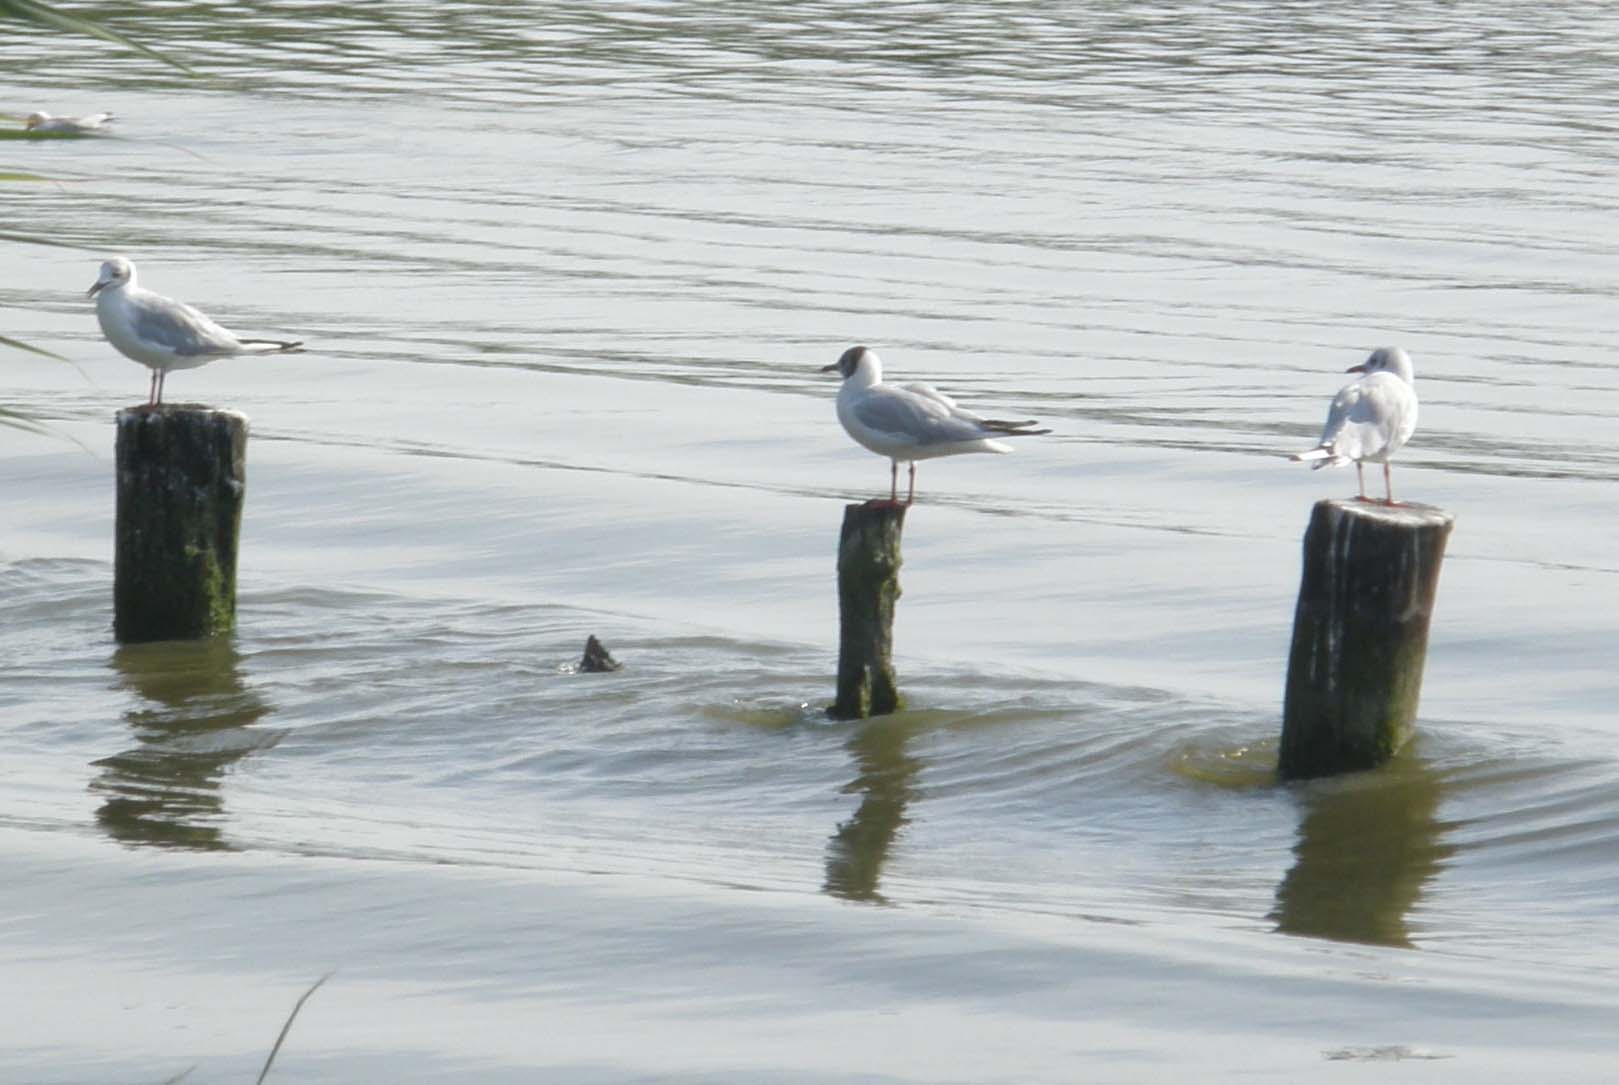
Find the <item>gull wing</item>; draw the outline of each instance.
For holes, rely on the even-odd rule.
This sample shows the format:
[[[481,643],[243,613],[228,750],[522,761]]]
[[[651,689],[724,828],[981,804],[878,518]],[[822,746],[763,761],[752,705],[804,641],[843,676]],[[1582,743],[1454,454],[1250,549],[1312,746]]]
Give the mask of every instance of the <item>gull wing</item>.
[[[1319,446],[1339,457],[1356,460],[1377,456],[1408,435],[1407,418],[1413,408],[1409,387],[1396,375],[1379,372],[1343,387],[1332,402]]]
[[[853,414],[860,424],[898,441],[921,445],[936,445],[980,440],[988,436],[975,419],[952,409],[951,400],[937,393],[925,394],[912,387],[890,387],[879,385],[853,407]]]
[[[134,332],[143,340],[163,347],[181,356],[193,356],[239,353],[242,345],[236,336],[191,306],[163,297],[144,297],[135,302],[132,321]]]
[[[959,406],[955,400],[930,385],[923,383],[908,383],[897,386],[900,390],[910,392],[927,399],[931,399],[940,404],[958,417],[962,417],[971,420],[977,420],[977,416]]]

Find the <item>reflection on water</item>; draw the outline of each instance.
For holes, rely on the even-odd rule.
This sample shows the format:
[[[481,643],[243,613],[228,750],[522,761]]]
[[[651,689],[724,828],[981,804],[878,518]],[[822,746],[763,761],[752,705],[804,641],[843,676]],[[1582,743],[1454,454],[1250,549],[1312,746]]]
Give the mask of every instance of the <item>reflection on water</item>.
[[[1283,933],[1343,941],[1402,947],[1411,945],[1406,919],[1425,885],[1456,849],[1441,840],[1444,828],[1436,816],[1442,788],[1438,776],[1408,753],[1380,770],[1299,787],[1305,811],[1294,850],[1295,862],[1278,887],[1272,918]]]
[[[122,843],[198,849],[223,849],[224,804],[219,785],[227,767],[250,753],[274,745],[281,732],[247,729],[271,711],[272,706],[243,682],[235,646],[228,638],[123,646],[109,660],[124,686],[145,701],[124,714],[138,745],[93,763],[103,771],[90,785],[91,791],[104,797],[96,820],[110,836]]]
[[[862,726],[847,744],[859,768],[859,775],[843,791],[863,795],[859,807],[851,818],[838,826],[828,845],[825,893],[851,900],[885,902],[878,889],[883,864],[901,827],[907,822],[906,807],[916,794],[913,782],[922,762],[906,752],[910,731],[894,717],[881,717]]]

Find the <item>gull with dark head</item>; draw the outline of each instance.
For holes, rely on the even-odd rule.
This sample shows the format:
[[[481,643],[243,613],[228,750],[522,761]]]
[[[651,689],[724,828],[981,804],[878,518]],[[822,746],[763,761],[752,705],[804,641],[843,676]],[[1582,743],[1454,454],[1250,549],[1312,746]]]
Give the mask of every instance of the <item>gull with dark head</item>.
[[[98,279],[88,292],[95,300],[98,319],[107,340],[124,355],[152,369],[148,406],[160,405],[164,381],[169,370],[199,367],[215,359],[234,355],[295,352],[302,350],[302,342],[240,338],[191,306],[137,286],[134,264],[121,256],[102,263]]]
[[[1312,469],[1352,462],[1356,463],[1360,500],[1366,500],[1363,466],[1364,461],[1382,462],[1386,492],[1385,504],[1394,505],[1389,467],[1391,456],[1406,444],[1416,428],[1419,404],[1414,389],[1414,371],[1410,357],[1399,347],[1385,347],[1374,350],[1365,362],[1346,371],[1364,375],[1342,388],[1334,399],[1318,446],[1290,457],[1297,462],[1312,462]]]
[[[967,453],[1008,453],[1013,449],[998,438],[1047,434],[1049,429],[1035,429],[1037,422],[987,419],[959,407],[954,400],[925,384],[890,385],[883,383],[881,363],[876,353],[862,345],[846,350],[837,362],[822,368],[822,372],[839,372],[843,382],[837,398],[837,414],[845,430],[860,445],[891,460],[891,500],[897,504],[897,475],[900,462],[909,464],[908,506],[913,500],[917,460]]]
[[[42,112],[34,112],[25,119],[25,131],[44,134],[84,135],[94,133],[114,119],[113,113],[103,112],[79,117],[57,116]]]

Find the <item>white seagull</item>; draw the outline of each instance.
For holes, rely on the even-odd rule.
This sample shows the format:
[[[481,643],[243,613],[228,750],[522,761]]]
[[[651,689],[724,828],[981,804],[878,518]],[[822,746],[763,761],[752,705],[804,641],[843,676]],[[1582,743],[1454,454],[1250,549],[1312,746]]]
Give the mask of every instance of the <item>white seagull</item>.
[[[191,306],[138,287],[133,262],[116,256],[101,265],[98,279],[87,293],[96,299],[97,317],[106,338],[121,353],[153,370],[148,405],[159,406],[167,370],[198,367],[220,357],[248,354],[297,352],[303,343],[240,338]]]
[[[1364,375],[1341,389],[1335,396],[1318,446],[1290,457],[1297,462],[1312,462],[1313,469],[1354,461],[1357,468],[1360,500],[1366,500],[1363,461],[1382,462],[1385,478],[1386,504],[1393,505],[1389,460],[1408,440],[1416,429],[1418,406],[1411,359],[1402,348],[1386,347],[1374,350],[1365,362],[1346,370]]]
[[[1046,434],[1050,429],[1033,429],[1035,421],[1012,422],[980,417],[959,407],[951,398],[924,384],[889,385],[882,382],[881,363],[876,353],[862,345],[845,350],[837,362],[821,368],[821,372],[838,371],[844,379],[836,401],[839,420],[852,438],[867,449],[891,460],[891,501],[897,504],[897,474],[900,461],[909,463],[909,488],[905,505],[913,502],[917,460],[966,453],[1011,453],[1012,447],[994,438]]]
[[[92,133],[99,130],[106,124],[114,119],[114,115],[108,111],[79,117],[55,116],[42,112],[34,112],[25,119],[25,131],[42,133],[79,135]]]

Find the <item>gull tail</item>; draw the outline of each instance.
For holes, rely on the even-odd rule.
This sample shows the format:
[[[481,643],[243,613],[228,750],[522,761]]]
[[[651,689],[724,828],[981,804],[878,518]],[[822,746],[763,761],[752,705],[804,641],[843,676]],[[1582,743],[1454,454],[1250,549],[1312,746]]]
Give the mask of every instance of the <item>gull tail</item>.
[[[1049,428],[1034,429],[1028,428],[1039,425],[1036,420],[1016,421],[1010,421],[994,419],[984,419],[979,422],[980,427],[1000,435],[1011,436],[1031,436],[1047,434],[1052,432]]]
[[[303,351],[303,343],[299,341],[291,342],[257,339],[242,339],[238,341],[244,346],[248,348],[247,353],[287,353]]]
[[[1317,447],[1301,453],[1291,454],[1290,459],[1294,462],[1311,462],[1312,469],[1319,469],[1323,467],[1335,465],[1342,461],[1327,448]]]

